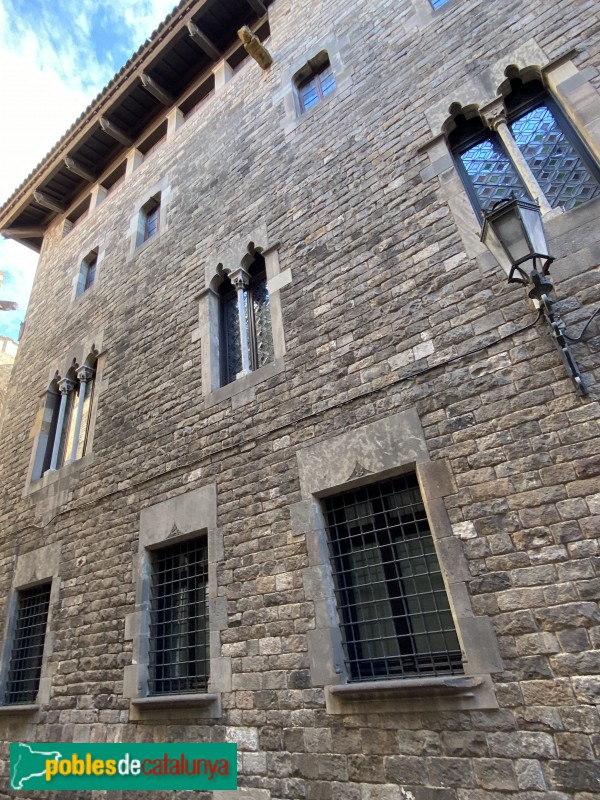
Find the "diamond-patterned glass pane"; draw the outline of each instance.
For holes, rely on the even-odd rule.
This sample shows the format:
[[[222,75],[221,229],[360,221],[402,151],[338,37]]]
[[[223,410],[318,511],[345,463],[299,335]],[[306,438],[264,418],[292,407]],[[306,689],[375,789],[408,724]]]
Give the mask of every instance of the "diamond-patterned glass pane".
[[[242,368],[241,349],[237,296],[233,295],[222,300],[223,306],[224,340],[225,350],[226,350],[224,363],[227,383],[233,382]]]
[[[266,277],[265,277],[253,284],[252,289],[252,298],[256,344],[256,348],[258,360],[257,368],[274,361],[274,351],[270,308]]]
[[[495,139],[487,138],[462,153],[460,158],[471,180],[476,196],[483,211],[488,211],[498,202],[508,199],[512,196],[527,198],[527,194],[520,178],[501,146]]]
[[[551,206],[568,210],[600,195],[600,186],[559,126],[553,114],[547,106],[543,105],[527,113],[511,124],[511,128],[515,140]]]

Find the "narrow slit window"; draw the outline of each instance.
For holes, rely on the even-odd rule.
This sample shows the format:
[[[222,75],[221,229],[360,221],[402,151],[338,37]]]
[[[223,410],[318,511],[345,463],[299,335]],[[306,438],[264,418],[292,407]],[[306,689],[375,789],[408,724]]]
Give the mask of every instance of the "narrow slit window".
[[[329,536],[329,547],[347,671],[350,681],[360,681],[442,675],[462,672],[462,654],[429,525],[415,474],[410,474],[353,490],[325,499],[324,504]]]
[[[19,591],[17,597],[17,612],[4,702],[8,705],[34,703],[36,699],[40,681],[50,599],[51,583]]]

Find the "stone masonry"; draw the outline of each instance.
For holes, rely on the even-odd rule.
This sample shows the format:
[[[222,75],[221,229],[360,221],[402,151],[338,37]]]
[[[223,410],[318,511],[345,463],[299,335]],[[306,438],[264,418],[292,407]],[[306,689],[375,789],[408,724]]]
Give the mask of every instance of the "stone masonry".
[[[600,159],[600,11],[595,1],[451,0],[434,12],[427,0],[276,0],[268,5],[270,67],[264,70],[250,57],[141,161],[131,151],[126,178],[67,233],[61,213],[50,220],[7,400],[0,471],[0,630],[6,639],[16,574],[53,578],[53,599],[38,703],[28,710],[0,707],[0,798],[31,798],[8,789],[8,742],[237,742],[240,791],[219,796],[252,800],[587,800],[599,797],[600,585],[600,316],[573,347],[590,392],[579,396],[523,287],[512,285],[478,238],[480,227],[456,175],[441,131],[451,103],[493,104],[508,65],[537,66],[595,158]],[[408,469],[417,471],[466,659],[463,686],[444,694],[431,687],[358,690],[340,680],[328,648],[337,627],[327,622],[328,561],[319,550],[319,497]],[[172,532],[203,531],[209,536],[212,704],[152,708],[138,701],[143,550]],[[276,362],[232,389],[208,392],[202,360],[209,346],[203,294],[228,247],[242,259],[249,241],[267,251],[270,289],[283,332]],[[92,452],[37,482],[29,466],[41,422],[42,398],[55,371],[94,346],[99,354]],[[600,303],[600,199],[546,219],[560,310],[574,337]],[[326,49],[339,85],[304,115],[289,103],[294,73]],[[160,234],[136,249],[131,237],[140,207],[161,191]],[[82,257],[97,246],[102,254],[93,288],[73,298]],[[41,799],[75,800],[69,792],[41,792]],[[140,794],[115,791],[110,800],[135,800]],[[187,793],[153,792],[152,798],[187,798]],[[76,800],[96,800],[104,793],[80,792]]]

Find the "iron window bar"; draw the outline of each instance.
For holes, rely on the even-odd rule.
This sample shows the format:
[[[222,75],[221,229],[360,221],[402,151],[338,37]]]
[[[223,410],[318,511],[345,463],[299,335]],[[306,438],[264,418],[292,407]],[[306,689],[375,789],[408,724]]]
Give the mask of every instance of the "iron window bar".
[[[462,672],[462,656],[441,572],[415,474],[409,474],[326,498],[324,502],[329,535],[329,548],[347,672],[350,682],[407,677],[447,675]]]
[[[40,680],[50,598],[51,584],[49,583],[19,591],[17,597],[17,612],[4,702],[8,705],[34,703],[36,699]]]
[[[149,694],[155,695],[207,692],[210,665],[207,594],[208,584],[208,564],[206,540],[202,537],[175,544],[152,553],[152,574],[149,661]]]

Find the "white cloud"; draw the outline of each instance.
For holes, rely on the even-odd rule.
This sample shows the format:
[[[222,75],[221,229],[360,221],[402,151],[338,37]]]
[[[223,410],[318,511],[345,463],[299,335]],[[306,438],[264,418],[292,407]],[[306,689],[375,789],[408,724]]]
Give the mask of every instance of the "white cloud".
[[[99,59],[91,36],[93,15],[102,15],[109,30],[115,30],[115,46],[119,45],[119,52],[133,53],[173,8],[173,0],[64,0],[58,5],[48,2],[36,9],[35,19],[19,18],[10,5],[11,0],[0,0],[0,91],[3,99],[4,117],[0,132],[0,204],[5,201],[44,157],[114,74],[115,66],[109,52]],[[0,334],[16,336],[15,315],[23,319],[36,261],[35,254],[19,244],[0,240],[0,270],[6,273],[4,287],[0,292],[0,298],[16,300],[20,305],[19,312],[0,312]],[[67,28],[58,21],[57,7],[70,22]]]

